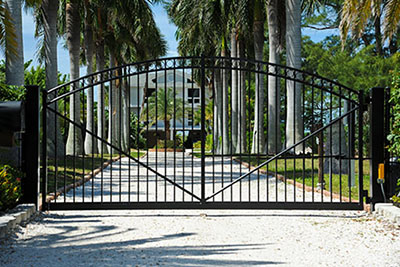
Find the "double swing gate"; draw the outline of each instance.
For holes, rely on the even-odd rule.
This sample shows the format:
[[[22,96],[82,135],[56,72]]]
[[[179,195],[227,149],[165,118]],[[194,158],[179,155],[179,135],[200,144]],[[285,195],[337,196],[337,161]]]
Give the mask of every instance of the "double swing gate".
[[[43,115],[41,183],[42,203],[45,209],[275,209],[363,209],[363,97],[362,93],[316,75],[288,67],[246,59],[215,57],[176,57],[141,62],[107,69],[43,92]]]

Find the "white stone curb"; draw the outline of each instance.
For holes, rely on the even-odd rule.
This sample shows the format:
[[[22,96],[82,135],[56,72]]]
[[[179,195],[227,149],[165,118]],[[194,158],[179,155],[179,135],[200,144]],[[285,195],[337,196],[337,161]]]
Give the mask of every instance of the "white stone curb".
[[[386,218],[394,222],[395,223],[400,225],[400,208],[397,207],[390,203],[379,203],[375,204],[375,213]]]
[[[9,232],[16,228],[16,227],[22,223],[26,223],[30,218],[36,214],[36,208],[35,204],[21,204],[11,210],[6,214],[2,216],[0,216],[0,238],[2,238],[6,236]]]

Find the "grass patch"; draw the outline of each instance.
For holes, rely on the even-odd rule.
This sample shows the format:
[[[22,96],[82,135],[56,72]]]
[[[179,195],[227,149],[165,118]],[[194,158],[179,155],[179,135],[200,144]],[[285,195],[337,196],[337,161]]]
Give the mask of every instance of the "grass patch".
[[[91,155],[79,156],[66,156],[64,159],[63,157],[56,160],[53,158],[48,159],[48,177],[47,186],[48,192],[53,192],[59,188],[70,184],[78,181],[84,178],[84,176],[90,174],[94,170],[102,166],[106,162],[111,159],[111,154],[89,154]],[[142,157],[145,153],[145,152],[132,149],[130,155],[134,158]],[[118,157],[120,154],[113,154],[112,158]]]

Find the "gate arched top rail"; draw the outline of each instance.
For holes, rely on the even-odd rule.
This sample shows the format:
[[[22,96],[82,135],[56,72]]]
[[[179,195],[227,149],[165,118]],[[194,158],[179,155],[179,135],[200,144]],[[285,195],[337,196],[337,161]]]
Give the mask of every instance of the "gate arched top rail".
[[[68,96],[94,86],[111,81],[151,72],[172,70],[175,69],[199,69],[203,68],[210,69],[225,69],[242,71],[263,74],[297,82],[316,88],[343,98],[359,106],[359,98],[360,92],[339,83],[333,80],[325,78],[317,74],[306,71],[293,68],[288,66],[250,59],[227,57],[213,56],[211,57],[192,56],[188,57],[171,57],[147,60],[118,66],[93,73],[55,87],[47,91],[48,95],[54,93],[63,88],[77,84],[83,83],[83,86],[78,86],[78,88],[57,96],[47,102],[48,105]],[[123,70],[127,68],[136,68],[140,66],[148,67],[142,70],[129,73],[124,73],[115,76],[114,71]],[[235,67],[227,64],[219,65],[225,61],[232,62],[237,61],[239,67]],[[111,73],[111,77],[99,80],[96,78],[104,76]],[[332,89],[335,87],[341,88],[341,95]],[[357,99],[352,99],[350,94],[357,96]],[[173,65],[168,66],[167,62],[173,62]],[[190,60],[192,64],[184,64]],[[306,81],[306,78],[310,78],[311,82]],[[270,71],[271,66],[275,72]],[[283,74],[278,72],[283,70]],[[88,81],[92,81],[91,83],[87,84]],[[147,66],[153,66],[151,69]],[[165,62],[164,67],[162,62]],[[209,64],[211,62],[215,64]],[[348,92],[346,97],[346,91]]]

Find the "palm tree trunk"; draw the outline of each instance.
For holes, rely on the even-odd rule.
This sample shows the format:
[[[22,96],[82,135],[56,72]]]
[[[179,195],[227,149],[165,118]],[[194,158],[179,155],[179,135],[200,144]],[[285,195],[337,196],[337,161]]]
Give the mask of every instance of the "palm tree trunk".
[[[123,120],[122,121],[122,135],[123,141],[122,139],[123,146],[123,150],[128,153],[130,148],[129,141],[129,131],[130,109],[130,105],[129,96],[130,98],[129,91],[128,83],[125,78],[124,80],[123,78],[123,83],[122,100],[123,104],[122,115]]]
[[[79,78],[79,66],[80,44],[80,25],[79,2],[78,0],[72,1],[66,4],[66,22],[67,42],[70,60],[70,77],[71,81]],[[71,123],[70,122],[66,147],[66,155],[79,155],[83,154],[82,138],[82,132],[80,128]],[[79,126],[80,124],[80,93],[75,93],[70,95],[70,119]],[[79,85],[77,83],[70,87],[70,91],[77,89]]]
[[[280,79],[276,76],[270,75],[268,79],[268,141],[268,153],[278,153],[281,149],[280,117]],[[270,0],[267,5],[268,21],[269,43],[269,62],[275,64],[280,64],[279,51],[279,40],[278,9],[278,4],[277,0]],[[276,69],[272,66],[270,66],[268,72],[272,72],[278,74],[279,69]]]
[[[46,85],[46,90],[56,87],[58,83],[57,56],[57,24],[59,1],[57,0],[43,0],[41,7],[43,16],[44,42],[46,52],[45,57]],[[60,157],[64,155],[65,151],[64,141],[61,133],[60,124],[55,113],[49,111],[47,115],[47,131],[48,135],[47,146],[47,152],[50,157]],[[58,102],[51,104],[51,108],[58,111]],[[52,93],[49,98],[54,98],[56,93]]]
[[[286,36],[287,64],[291,68],[301,69],[301,0],[286,0],[286,6],[287,10],[286,19],[286,23],[287,27]],[[290,146],[302,139],[303,135],[302,99],[301,97],[302,87],[301,83],[287,80],[287,109],[286,132],[286,147]],[[293,152],[296,153],[301,153],[303,150],[303,145],[298,145]],[[299,73],[295,73],[291,75],[297,75],[299,78]]]
[[[264,109],[264,80],[262,74],[255,74],[255,103],[254,120],[253,139],[252,144],[251,153],[265,153],[264,123],[263,121]],[[263,61],[264,36],[264,21],[262,11],[262,5],[261,0],[257,0],[255,4],[255,11],[253,26],[254,45],[255,59],[258,61]],[[256,68],[261,67],[262,66],[256,66]]]
[[[221,100],[222,90],[221,73],[219,69],[216,69],[215,71],[214,100],[214,119],[213,117],[214,123],[214,149],[217,154],[219,154],[221,150],[221,144],[220,139],[222,132],[222,109]]]
[[[92,74],[93,72],[93,62],[94,50],[93,29],[86,18],[85,25],[85,51],[87,63],[87,75]],[[94,88],[93,86],[87,89],[86,118],[86,129],[94,134],[95,134],[94,119]],[[97,147],[95,144],[95,140],[94,136],[86,132],[85,141],[84,146],[85,144],[85,154],[93,154],[97,153]],[[90,77],[88,83],[89,84],[94,82]]]
[[[221,102],[222,108],[222,150],[223,154],[227,154],[230,153],[229,129],[229,107],[228,86],[228,72],[226,69],[222,69],[222,104]],[[226,57],[226,49],[227,48],[223,47],[221,53],[222,58]],[[225,62],[222,63],[225,64]]]
[[[120,138],[119,129],[119,118],[120,114],[119,109],[119,88],[115,79],[110,82],[110,86],[109,97],[110,95],[109,104],[109,121],[108,138],[110,143],[116,147],[119,147],[119,136]],[[115,67],[115,56],[111,51],[110,56],[110,68]],[[113,155],[113,149],[109,146],[109,153]],[[118,76],[117,71],[113,71],[113,76]]]
[[[245,71],[238,71],[239,76],[238,78],[239,84],[238,97],[239,101],[238,106],[238,135],[236,149],[236,153],[242,153],[246,151],[246,104]],[[244,44],[242,40],[237,41],[237,50],[239,53],[239,58],[244,58],[245,49],[244,48]]]
[[[234,59],[231,63],[232,65],[232,71],[231,94],[231,99],[232,97],[231,104],[231,113],[232,141],[233,151],[237,150],[236,149],[237,142],[238,138],[238,72],[236,68],[237,68],[237,63]],[[236,38],[237,32],[236,28],[233,28],[231,34],[231,58],[236,58],[237,56],[237,42]]]
[[[21,4],[22,6],[22,0],[6,0],[6,6],[9,11],[11,16],[13,19],[17,45],[16,50],[17,54],[15,55],[6,56],[6,84],[11,85],[15,85],[20,86],[24,85],[24,58],[23,49],[22,26],[22,15],[21,13],[22,9]],[[6,50],[8,45],[6,41]]]
[[[106,136],[105,132],[106,128],[105,119],[105,103],[104,98],[105,100],[104,88],[102,84],[97,87],[97,135],[100,139],[99,138],[97,144],[98,152],[102,154],[106,152],[106,148],[105,143],[101,140],[104,140]],[[96,61],[97,71],[102,71],[104,68],[104,41],[100,36],[96,42]],[[101,81],[103,77],[100,74],[98,78]]]

